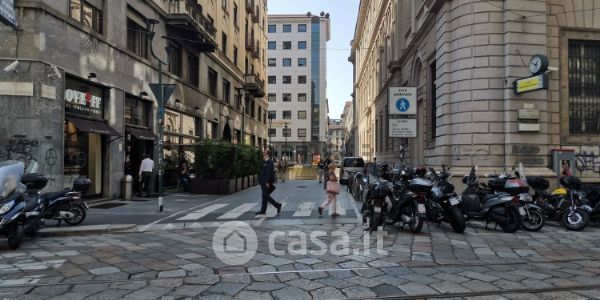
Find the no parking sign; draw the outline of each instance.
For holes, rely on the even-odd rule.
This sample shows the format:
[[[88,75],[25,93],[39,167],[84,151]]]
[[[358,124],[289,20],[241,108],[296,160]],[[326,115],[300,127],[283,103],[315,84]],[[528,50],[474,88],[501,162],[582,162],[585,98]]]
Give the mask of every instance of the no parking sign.
[[[416,87],[389,87],[389,115],[416,115]]]

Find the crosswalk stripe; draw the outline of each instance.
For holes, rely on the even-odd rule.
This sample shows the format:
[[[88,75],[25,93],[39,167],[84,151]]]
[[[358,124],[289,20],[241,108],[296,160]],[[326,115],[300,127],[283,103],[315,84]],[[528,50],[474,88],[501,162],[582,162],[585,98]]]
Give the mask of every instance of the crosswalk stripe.
[[[257,218],[273,217],[277,215],[277,210],[274,206],[270,205],[268,205],[267,210],[265,215],[256,215],[256,219]],[[282,206],[282,211],[285,206],[286,206],[287,202],[280,202]]]
[[[307,217],[311,215],[313,207],[314,207],[315,203],[313,202],[302,202],[299,206],[298,208],[293,215],[295,217]]]
[[[343,204],[342,203],[341,199],[338,198],[336,202],[336,212],[341,216],[345,216],[346,214],[346,210]],[[330,203],[329,211],[329,215],[332,215],[333,213],[333,208],[332,210],[331,205]]]
[[[203,217],[214,211],[215,211],[228,205],[229,204],[214,204],[199,210],[197,210],[178,219],[176,220],[185,221],[194,220],[198,220]]]
[[[245,203],[226,213],[218,217],[217,219],[234,219],[251,210],[256,206],[259,204],[257,203]]]

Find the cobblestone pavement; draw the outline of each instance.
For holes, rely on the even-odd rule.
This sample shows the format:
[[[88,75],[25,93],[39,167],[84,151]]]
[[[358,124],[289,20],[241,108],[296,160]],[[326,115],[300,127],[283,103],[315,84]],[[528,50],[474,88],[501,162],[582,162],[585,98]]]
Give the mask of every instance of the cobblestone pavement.
[[[383,232],[371,234],[366,248],[361,227],[356,223],[255,227],[258,251],[251,260],[240,266],[228,266],[215,257],[212,238],[216,228],[201,228],[185,230],[165,230],[112,235],[51,238],[40,238],[28,241],[17,251],[0,250],[0,298],[19,299],[182,299],[195,296],[205,299],[321,299],[393,297],[414,298],[539,299],[573,299],[600,298],[600,229],[591,227],[582,232],[568,232],[556,226],[548,226],[538,233],[520,231],[514,235],[476,225],[468,227],[465,234],[455,234],[446,226],[426,225],[421,233],[416,235],[389,228],[386,236]],[[349,253],[334,255],[331,250],[316,254],[318,247],[309,244],[308,253],[298,253],[294,247],[289,248],[293,241],[292,231],[309,233],[317,230],[328,232],[339,230],[348,234]],[[267,242],[270,234],[277,230],[288,234],[275,240],[274,247],[283,254],[272,255]],[[343,238],[331,235],[319,238],[328,246],[344,242]],[[377,235],[383,237],[380,241],[386,253],[377,250]]]

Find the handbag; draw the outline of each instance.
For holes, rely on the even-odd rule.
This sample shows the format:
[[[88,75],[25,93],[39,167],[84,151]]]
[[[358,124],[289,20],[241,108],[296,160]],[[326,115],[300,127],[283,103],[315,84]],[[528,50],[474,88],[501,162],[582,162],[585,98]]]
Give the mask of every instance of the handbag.
[[[341,189],[339,182],[335,181],[328,181],[327,184],[326,192],[335,194],[339,194]]]

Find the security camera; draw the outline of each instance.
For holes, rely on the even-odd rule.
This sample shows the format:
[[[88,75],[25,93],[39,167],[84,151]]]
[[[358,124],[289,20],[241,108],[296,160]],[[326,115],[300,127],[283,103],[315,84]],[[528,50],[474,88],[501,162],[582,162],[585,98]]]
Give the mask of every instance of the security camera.
[[[54,76],[58,78],[59,79],[63,78],[62,77],[62,76],[59,70],[56,66],[52,65],[54,66],[51,67],[52,71],[50,75],[49,73],[49,77],[53,77]]]
[[[20,61],[16,60],[14,61],[3,69],[6,72],[10,72],[15,70],[19,64],[19,62]]]

